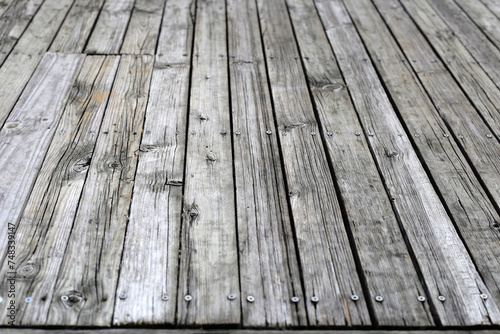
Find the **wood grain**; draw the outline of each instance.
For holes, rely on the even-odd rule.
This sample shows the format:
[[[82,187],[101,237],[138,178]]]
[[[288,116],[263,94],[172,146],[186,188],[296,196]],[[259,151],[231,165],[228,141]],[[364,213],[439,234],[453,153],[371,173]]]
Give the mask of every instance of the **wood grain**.
[[[238,230],[240,257],[241,300],[243,304],[243,325],[247,327],[286,327],[307,325],[299,267],[288,205],[280,154],[266,74],[265,63],[256,59],[263,59],[263,54],[256,6],[254,1],[232,0],[228,2],[228,43],[229,47],[232,118]],[[247,296],[253,296],[256,300],[251,304],[246,301]],[[293,297],[299,298],[298,304],[291,301]],[[265,132],[272,129],[271,136]]]
[[[339,69],[313,2],[308,0],[287,0],[288,6],[304,64],[308,81],[321,124],[322,133],[325,140],[346,211],[368,289],[370,302],[377,324],[387,326],[427,326],[435,324],[428,303],[422,303],[416,298],[426,294],[412,263],[391,204],[364,136],[356,136],[362,129],[349,95],[345,82]],[[383,303],[375,302],[376,295],[385,298]]]
[[[333,181],[322,141],[318,135],[319,131],[302,66],[294,57],[298,52],[286,6],[283,1],[258,1],[259,15],[273,100],[289,194],[289,199],[294,221],[305,291],[306,305],[310,325],[315,326],[335,325],[340,326],[366,325],[371,324],[365,299],[355,265]],[[353,294],[359,295],[361,299],[355,302],[350,299]],[[311,297],[317,297],[319,302],[312,301]]]
[[[0,0],[0,18],[8,9],[11,4],[14,3],[14,0]]]
[[[154,55],[157,43],[162,17],[163,8],[165,4],[165,0],[137,0],[135,4],[125,37],[120,52],[123,54],[150,54]]]
[[[222,325],[236,325],[240,323],[240,307],[237,299],[233,300],[228,299],[229,294],[240,296],[233,174],[227,64],[225,5],[224,0],[202,1],[197,4],[194,45],[195,56],[193,61],[186,163],[180,262],[179,289],[177,302],[178,324],[194,326],[215,324]],[[191,302],[185,299],[186,295],[192,296]]]
[[[132,10],[134,6],[135,0],[106,0],[100,13],[96,24],[93,30],[87,45],[85,49],[85,53],[92,54],[118,54],[123,42],[124,37],[130,20]]]
[[[430,300],[443,325],[472,325],[496,323],[500,318],[500,311],[494,302],[486,303],[478,296],[486,291],[490,295],[465,247],[456,231],[415,152],[408,137],[393,108],[346,10],[340,0],[328,1],[316,0],[316,4],[341,70],[347,83],[365,133],[373,133],[373,136],[366,136],[396,210],[430,295]],[[445,303],[438,300],[440,295],[446,298]]]
[[[54,291],[55,284],[64,253],[71,231],[75,215],[81,195],[105,108],[118,64],[118,57],[100,57],[87,56],[83,64],[82,69],[72,88],[68,101],[58,125],[54,126],[55,134],[45,157],[16,233],[17,246],[15,270],[17,274],[16,289],[18,306],[16,320],[18,325],[44,325]],[[9,275],[9,264],[5,261],[0,273],[3,283]],[[24,296],[33,298],[32,303],[24,303]],[[74,302],[75,296],[70,295],[70,299]]]
[[[111,326],[115,296],[127,291],[116,292],[118,274],[128,219],[138,153],[153,64],[153,57],[145,56],[140,57],[122,56],[118,71],[101,127],[76,215],[70,237],[59,273],[46,324],[50,325]]]
[[[79,53],[83,52],[84,47],[95,24],[100,11],[104,5],[104,0],[77,0],[74,4],[69,12],[49,50],[53,52],[74,53]]]

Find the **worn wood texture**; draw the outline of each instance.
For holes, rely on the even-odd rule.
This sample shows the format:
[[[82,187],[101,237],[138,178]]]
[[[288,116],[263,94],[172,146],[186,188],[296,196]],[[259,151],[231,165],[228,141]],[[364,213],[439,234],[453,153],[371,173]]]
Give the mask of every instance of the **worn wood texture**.
[[[95,24],[100,11],[104,5],[104,0],[77,0],[74,4],[69,12],[60,29],[55,39],[51,44],[50,51],[54,52],[73,53],[79,53],[83,52],[84,47]]]
[[[0,186],[0,226],[5,232],[9,226],[15,229],[18,223],[53,135],[62,113],[65,102],[72,84],[80,67],[83,57],[78,55],[66,55],[47,53],[17,104],[0,133],[0,154],[2,158],[0,162],[0,171],[2,175]],[[3,260],[6,252],[7,238],[7,233],[2,233],[0,237],[0,259]]]
[[[238,299],[232,300],[228,299],[229,294],[240,295],[238,271],[238,257],[232,160],[230,112],[229,107],[226,41],[225,6],[224,0],[202,1],[197,5],[191,90],[184,195],[184,209],[182,227],[178,300],[178,324],[183,325],[236,325],[240,323],[240,309]],[[186,300],[187,295],[191,296],[192,300]]]
[[[165,0],[137,0],[135,4],[122,47],[120,52],[123,54],[155,54],[156,45],[158,40],[160,27],[162,20],[162,14],[165,3]],[[168,16],[166,20],[170,19]]]
[[[166,8],[165,15],[170,17],[184,9],[183,15],[178,16],[178,25],[172,26],[168,34],[164,32],[160,37],[163,55],[169,55],[169,62],[163,62],[157,59],[153,73],[148,105],[140,151],[132,204],[119,280],[118,291],[126,291],[128,295],[127,301],[117,299],[113,319],[114,325],[133,324],[175,324],[178,276],[178,265],[185,155],[190,73],[190,57],[180,56],[176,58],[171,55],[178,51],[175,47],[182,41],[186,41],[185,50],[190,55],[193,36],[192,29],[184,29],[193,25],[190,14],[191,0],[178,1]]]
[[[481,292],[492,295],[483,282],[472,260],[455,229],[416,154],[409,139],[396,115],[349,16],[340,0],[328,1],[316,0],[316,4],[349,89],[365,132],[375,134],[367,137],[387,189],[420,269],[430,295],[429,299],[444,326],[475,325],[497,323],[500,319],[500,312],[496,304],[490,299],[485,302],[480,296]],[[444,296],[446,301],[442,302],[438,300],[438,296]]]
[[[118,63],[118,59],[114,57],[96,57],[88,56],[85,60],[81,71],[72,89],[61,119],[55,129],[55,133],[23,214],[16,235],[16,290],[18,306],[16,320],[16,325],[44,325],[54,290],[55,284],[71,230],[99,129]],[[10,269],[6,260],[0,272],[3,283],[8,278]],[[26,303],[22,300],[29,296],[34,300],[30,303]],[[62,79],[57,75],[56,80]]]
[[[8,7],[6,11],[0,18],[0,66],[1,66],[16,43],[30,22],[32,18],[36,13],[43,1],[44,0],[22,0],[18,1],[15,1],[12,5]]]
[[[256,6],[254,1],[230,0],[228,4],[228,40],[230,60],[231,105],[232,109],[235,175],[237,208],[238,236],[240,255],[241,300],[243,304],[243,325],[247,327],[285,327],[307,325],[304,301],[290,215],[288,208],[286,191],[268,85],[260,35]],[[246,299],[250,295],[256,300],[250,305]],[[292,297],[298,297],[299,303],[292,302]],[[271,136],[265,132],[272,129]]]
[[[391,1],[392,7],[383,6],[383,2],[376,6],[380,8],[381,14],[385,17],[388,12],[394,13],[403,19],[397,19],[390,17],[386,18],[394,28],[390,28],[394,34],[411,31],[407,40],[398,39],[399,43],[412,48],[414,54],[420,54],[424,66],[431,66],[432,71],[427,74],[445,77],[449,71],[464,91],[485,120],[495,135],[500,139],[500,90],[485,72],[479,64],[457,37],[429,6],[422,8],[414,1],[401,0],[399,4]],[[445,80],[446,85],[456,86],[452,81]],[[444,62],[444,66],[439,66],[439,57]],[[417,44],[420,48],[414,48]],[[413,57],[408,58],[413,61]],[[418,61],[413,64],[418,65]]]
[[[90,38],[84,52],[90,54],[118,54],[123,42],[124,37],[130,20],[132,10],[134,6],[135,0],[106,0],[100,13],[96,24],[92,31]]]
[[[401,61],[405,57],[371,1],[362,0],[355,5],[349,2],[345,3],[363,39],[372,59],[378,59],[374,63],[403,119],[416,147],[435,183],[457,226],[462,237],[474,259],[476,265],[497,304],[500,304],[500,253],[498,247],[500,232],[492,227],[500,222],[500,218],[459,147],[461,143],[456,141],[452,136],[443,136],[448,133],[446,124],[442,119],[420,82],[417,74],[413,72],[409,62]],[[431,95],[445,96],[450,93],[437,84],[427,86]],[[460,118],[463,114],[456,112],[446,118]],[[475,117],[474,110],[470,110],[468,114],[471,118]],[[419,63],[426,61],[413,57]],[[471,119],[464,119],[463,123],[469,123]],[[421,68],[416,68],[421,72]]]
[[[8,9],[11,4],[14,3],[14,0],[0,0],[0,18]]]
[[[47,318],[46,325],[110,326],[112,321],[113,307],[115,303],[117,280],[125,234],[129,216],[129,210],[140,142],[153,63],[152,57],[146,56],[139,57],[123,56],[118,71],[89,168],[87,177],[59,274]],[[118,295],[125,292],[119,290]]]
[[[17,43],[13,50],[0,69],[0,102],[0,126],[2,126],[37,67],[45,52],[49,46],[60,25],[74,0],[46,0],[41,7]]]
[[[500,19],[500,3],[496,0],[480,0],[494,15]]]
[[[285,3],[281,1],[258,1],[259,14],[271,88],[288,186],[290,204],[294,221],[305,291],[306,307],[310,324],[314,326],[335,325],[339,326],[368,325],[370,320],[365,299],[355,265],[324,147],[318,134],[319,130],[300,61],[294,58],[298,53]],[[360,295],[360,300],[353,302],[350,297],[354,294]],[[312,297],[320,298],[317,303],[312,301]]]
[[[76,334],[252,334],[257,332],[252,329],[247,330],[213,329],[148,329],[144,328],[124,329],[43,329],[28,329],[30,328],[18,329],[7,328],[2,331],[7,334],[44,334],[48,333],[61,334],[65,333]],[[387,330],[365,330],[361,329],[355,330],[316,330],[259,330],[258,333],[267,334],[329,334],[333,333],[340,334],[449,334],[498,334],[498,330],[472,329],[433,330],[406,330],[402,329],[398,330],[391,329]]]
[[[288,7],[303,59],[307,77],[321,124],[322,133],[325,140],[343,201],[363,271],[376,321],[379,325],[390,326],[428,326],[434,324],[428,303],[422,303],[416,297],[426,294],[411,260],[388,196],[364,136],[354,135],[363,132],[350,98],[347,88],[336,62],[313,1],[307,0],[287,0]],[[383,296],[384,303],[375,302],[375,296]]]

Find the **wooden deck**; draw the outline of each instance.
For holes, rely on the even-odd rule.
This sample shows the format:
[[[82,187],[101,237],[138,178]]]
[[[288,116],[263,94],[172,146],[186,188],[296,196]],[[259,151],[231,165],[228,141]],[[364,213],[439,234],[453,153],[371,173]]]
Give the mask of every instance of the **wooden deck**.
[[[254,329],[340,329],[353,334],[377,329],[404,330],[495,330],[500,329],[500,2],[496,0],[0,0],[0,326],[22,326],[11,333],[63,333],[65,328],[94,328],[93,333],[153,333],[152,328],[185,328],[181,333],[212,333],[187,329]],[[99,327],[121,327],[109,331]]]

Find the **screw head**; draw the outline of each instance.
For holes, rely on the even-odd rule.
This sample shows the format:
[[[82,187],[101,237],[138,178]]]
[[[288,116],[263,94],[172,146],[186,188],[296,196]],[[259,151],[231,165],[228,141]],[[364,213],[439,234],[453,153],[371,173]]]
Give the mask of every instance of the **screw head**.
[[[190,295],[186,295],[184,298],[185,301],[190,302],[192,300],[192,296]]]
[[[484,300],[486,300],[488,297],[488,295],[486,294],[481,294],[480,297]]]
[[[291,301],[294,303],[298,303],[300,299],[298,299],[300,298],[295,296],[291,298]]]
[[[355,134],[356,136],[360,136],[362,134],[360,132],[356,132]]]
[[[270,135],[273,133],[269,130],[268,130],[265,132],[269,135]]]
[[[401,133],[396,134],[400,137],[402,137],[404,135]]]
[[[196,131],[191,131],[191,134],[194,135],[196,134]]]
[[[33,300],[33,298],[31,297],[27,297],[26,299],[25,297],[25,302],[28,303],[32,302]]]
[[[370,132],[369,131],[368,136],[373,137],[374,135],[374,133]]]
[[[227,131],[225,130],[223,130],[219,132],[223,135],[226,135],[227,133]]]
[[[351,296],[351,300],[355,301],[359,300],[359,296],[354,294],[354,295]]]
[[[234,300],[236,297],[236,295],[234,294],[230,294],[226,297],[230,300]]]
[[[423,296],[418,296],[417,300],[418,298],[418,301],[423,302],[427,299]]]
[[[457,136],[461,139],[463,139],[465,137],[462,135]]]
[[[240,131],[236,131],[235,133],[236,135],[240,135],[242,133]]]
[[[327,132],[328,137],[329,136],[332,136],[334,134],[331,132]]]
[[[169,296],[165,294],[163,294],[161,298],[163,301],[168,301],[169,300]]]
[[[311,136],[315,136],[316,134],[316,132],[311,132]]]
[[[65,131],[63,130],[59,132],[61,136],[62,135],[65,134]]]
[[[494,137],[490,134],[487,134],[486,137],[490,138]]]
[[[417,133],[415,133],[414,135],[415,137],[419,137],[421,136]]]
[[[0,303],[2,303],[3,302],[3,298],[1,296],[0,298]]]
[[[443,302],[447,299],[443,296],[438,296],[438,300],[442,302]]]
[[[449,134],[443,134],[444,137],[449,137]]]
[[[256,299],[252,296],[247,296],[247,301],[251,303],[253,303],[255,300]]]
[[[319,300],[319,298],[317,296],[313,296],[312,298],[311,296],[311,300],[313,303],[317,303]]]
[[[274,57],[275,56],[270,56],[270,59],[273,59]]]
[[[68,301],[69,299],[69,297],[67,295],[63,295],[63,297],[62,295],[60,299],[63,301]]]
[[[127,298],[127,294],[125,293],[121,293],[119,296],[119,298],[123,300]]]
[[[381,302],[385,299],[381,296],[376,296],[375,299],[377,302]]]

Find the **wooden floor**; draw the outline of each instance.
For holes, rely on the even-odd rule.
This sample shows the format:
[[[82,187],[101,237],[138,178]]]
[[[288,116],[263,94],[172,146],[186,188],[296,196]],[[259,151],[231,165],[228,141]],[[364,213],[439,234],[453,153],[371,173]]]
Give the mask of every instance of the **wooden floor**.
[[[42,333],[44,328],[94,328],[98,327],[288,329],[500,329],[500,1],[487,0],[0,0],[0,324],[36,328],[12,333]]]

